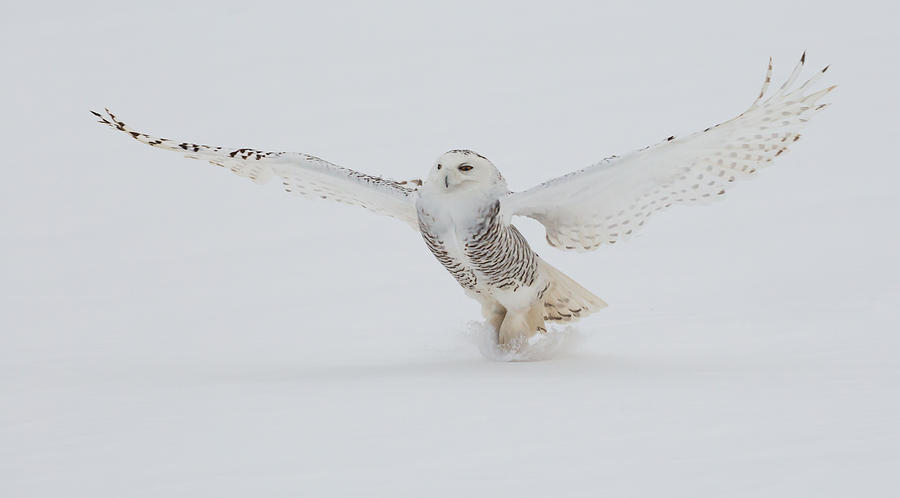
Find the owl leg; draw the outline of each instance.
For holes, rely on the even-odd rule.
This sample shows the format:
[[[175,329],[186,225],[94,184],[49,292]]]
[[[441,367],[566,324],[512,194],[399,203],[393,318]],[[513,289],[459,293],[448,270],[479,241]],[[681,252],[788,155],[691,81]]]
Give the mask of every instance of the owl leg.
[[[484,317],[499,334],[502,323],[507,313],[506,308],[495,301],[484,301],[482,304],[482,313]]]
[[[543,316],[543,304],[539,301],[532,306],[526,309],[513,311],[508,309],[499,329],[498,337],[498,341],[501,346],[515,347],[523,343],[533,336],[540,332],[546,332]]]

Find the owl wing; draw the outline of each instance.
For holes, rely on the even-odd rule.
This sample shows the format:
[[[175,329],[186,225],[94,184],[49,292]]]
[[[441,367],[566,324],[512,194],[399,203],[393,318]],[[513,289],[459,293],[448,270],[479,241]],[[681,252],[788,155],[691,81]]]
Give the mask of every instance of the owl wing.
[[[186,157],[204,160],[258,183],[265,183],[273,177],[280,177],[283,188],[288,192],[310,198],[331,199],[342,203],[364,207],[368,210],[402,220],[418,231],[418,226],[415,201],[420,180],[399,182],[365,174],[336,165],[309,154],[290,152],[267,152],[246,148],[229,148],[208,146],[156,137],[133,130],[107,109],[105,115],[91,111],[104,124],[126,133],[136,140],[154,147],[183,153]]]
[[[628,237],[642,228],[652,214],[676,204],[694,205],[706,203],[724,194],[735,181],[748,179],[785,151],[788,146],[800,138],[800,130],[813,115],[828,104],[817,104],[834,86],[812,93],[806,91],[828,68],[822,69],[805,83],[795,88],[794,84],[805,63],[805,54],[779,91],[764,100],[771,79],[772,63],[770,59],[764,84],[758,98],[745,112],[728,121],[681,138],[670,137],[659,144],[619,157],[611,157],[589,167],[551,180],[523,192],[510,193],[503,203],[507,214],[531,217],[545,225],[548,243],[558,248],[579,251],[592,250],[604,243],[612,244]]]

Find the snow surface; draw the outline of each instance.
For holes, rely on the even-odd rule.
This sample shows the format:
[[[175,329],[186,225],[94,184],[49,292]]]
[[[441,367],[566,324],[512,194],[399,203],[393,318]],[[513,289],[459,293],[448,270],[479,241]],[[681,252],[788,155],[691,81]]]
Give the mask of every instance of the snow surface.
[[[13,2],[2,16],[3,170],[0,203],[0,497],[438,496],[863,497],[896,496],[900,487],[900,407],[897,124],[900,77],[896,2],[757,2],[708,4],[690,0],[652,4],[554,3],[552,8],[513,3],[305,3]],[[107,106],[140,130],[203,143],[310,152],[349,167],[402,179],[419,177],[445,149],[470,147],[492,158],[516,190],[596,161],[728,119],[753,102],[769,55],[775,56],[776,83],[786,77],[804,48],[812,71],[829,63],[834,106],[812,123],[790,154],[712,207],[674,209],[653,219],[640,238],[588,254],[566,254],[546,246],[540,225],[528,219],[517,223],[541,255],[610,303],[610,307],[551,338],[552,360],[507,362],[486,340],[477,309],[406,225],[350,207],[298,199],[192,160],[141,145],[93,122],[87,109]]]

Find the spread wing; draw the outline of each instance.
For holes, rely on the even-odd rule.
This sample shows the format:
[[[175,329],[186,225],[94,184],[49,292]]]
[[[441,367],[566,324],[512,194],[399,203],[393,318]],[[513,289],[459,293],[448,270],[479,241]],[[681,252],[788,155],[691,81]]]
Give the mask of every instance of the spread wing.
[[[787,147],[800,138],[800,130],[813,115],[827,105],[816,103],[835,86],[810,94],[806,91],[828,68],[821,70],[805,83],[794,89],[794,84],[805,63],[805,52],[798,65],[778,92],[764,100],[772,75],[772,62],[770,58],[766,78],[759,96],[750,108],[731,120],[681,138],[670,137],[661,143],[623,156],[609,158],[589,167],[549,181],[523,192],[512,193],[503,201],[506,213],[533,217],[545,226],[548,243],[556,247],[569,250],[592,250],[604,243],[614,243],[637,232],[652,214],[676,204],[703,204],[721,196],[738,180],[748,179],[785,151]]]
[[[186,157],[204,160],[259,183],[264,183],[273,177],[280,177],[283,187],[287,192],[311,198],[331,199],[342,203],[364,207],[376,213],[394,217],[403,221],[418,231],[418,224],[415,206],[416,190],[422,181],[398,182],[368,175],[335,165],[312,155],[292,152],[267,152],[246,148],[223,148],[178,141],[155,137],[132,129],[106,109],[106,115],[91,111],[101,122],[126,133],[136,140],[154,147],[183,153]]]

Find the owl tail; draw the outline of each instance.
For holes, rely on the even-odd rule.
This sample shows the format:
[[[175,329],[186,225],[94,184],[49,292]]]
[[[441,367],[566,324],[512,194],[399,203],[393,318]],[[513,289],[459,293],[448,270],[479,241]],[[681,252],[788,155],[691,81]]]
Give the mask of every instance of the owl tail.
[[[607,306],[608,304],[560,271],[544,261],[540,260],[541,273],[549,280],[546,290],[540,295],[543,308],[543,319],[547,321],[562,323],[575,321]]]
[[[539,268],[541,275],[547,282],[538,296],[538,300],[527,309],[514,311],[506,310],[501,314],[491,315],[495,317],[495,327],[499,322],[498,333],[498,341],[502,346],[516,348],[529,338],[539,333],[546,332],[545,321],[562,323],[575,321],[607,306],[604,301],[555,268],[539,259]]]

